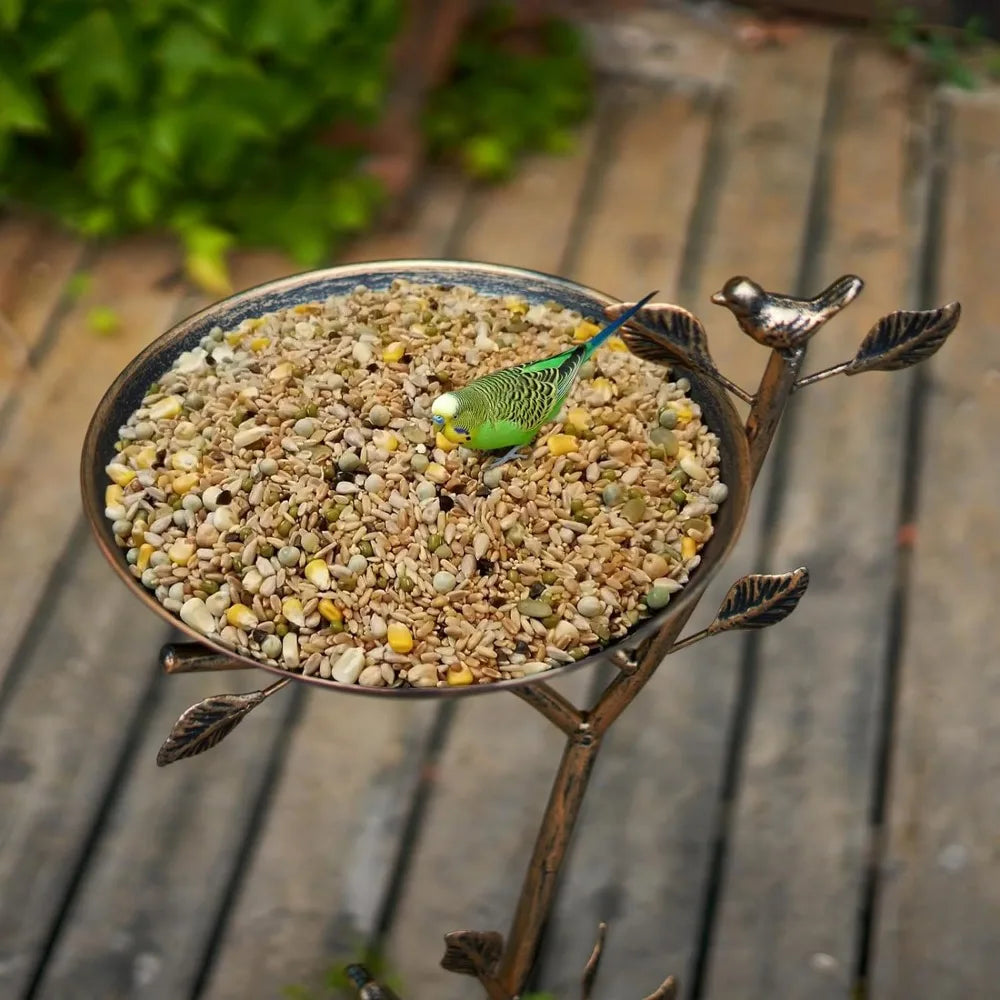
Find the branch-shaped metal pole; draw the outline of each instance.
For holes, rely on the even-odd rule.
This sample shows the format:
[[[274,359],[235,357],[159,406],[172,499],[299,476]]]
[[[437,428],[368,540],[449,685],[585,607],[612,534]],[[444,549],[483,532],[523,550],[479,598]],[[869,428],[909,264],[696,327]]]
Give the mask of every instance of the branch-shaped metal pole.
[[[197,672],[209,672],[246,669],[246,665],[231,657],[217,652],[197,642],[181,642],[164,645],[160,652],[160,660],[162,668],[167,674]]]
[[[540,935],[554,900],[557,881],[604,733],[633,701],[676,642],[698,601],[692,601],[647,642],[635,670],[621,671],[612,678],[589,715],[581,713],[580,726],[570,732],[528,868],[498,972],[499,981],[513,997],[521,993],[536,956]],[[637,315],[638,325],[629,324],[621,334],[632,352],[663,365],[679,363],[700,371],[714,370],[702,324],[686,310],[674,307],[654,308],[652,315]],[[746,428],[749,447],[752,480],[756,480],[802,362],[804,347],[773,349],[759,388],[754,396]],[[526,699],[551,719],[548,699]]]

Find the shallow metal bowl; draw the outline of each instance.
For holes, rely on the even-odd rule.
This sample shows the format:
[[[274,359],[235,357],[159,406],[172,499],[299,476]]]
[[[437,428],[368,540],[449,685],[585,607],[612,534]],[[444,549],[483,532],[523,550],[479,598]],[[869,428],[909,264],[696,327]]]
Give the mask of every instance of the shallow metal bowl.
[[[632,650],[641,639],[662,628],[696,600],[735,543],[745,517],[751,481],[745,428],[727,395],[712,382],[694,372],[685,372],[691,383],[691,397],[700,404],[706,425],[720,437],[721,478],[729,487],[729,496],[714,518],[715,533],[701,552],[702,559],[685,587],[667,607],[635,627],[627,636],[579,661],[526,677],[480,685],[431,688],[367,688],[295,673],[242,656],[212,638],[198,633],[165,608],[129,571],[124,550],[115,543],[111,524],[104,515],[104,493],[108,480],[104,470],[114,454],[119,428],[140,404],[147,387],[161,377],[181,352],[193,348],[215,325],[231,329],[245,319],[351,291],[358,283],[381,291],[397,278],[424,282],[467,286],[486,296],[520,295],[531,302],[555,301],[584,314],[603,316],[605,307],[622,300],[556,276],[519,268],[476,262],[441,260],[395,260],[351,264],[299,274],[257,286],[221,301],[185,319],[158,338],[127,365],[101,399],[89,425],[82,452],[81,483],[84,510],[101,550],[130,591],[149,609],[199,643],[244,665],[319,686],[349,692],[382,696],[434,697],[468,695],[507,689],[551,678],[607,660],[612,653]]]

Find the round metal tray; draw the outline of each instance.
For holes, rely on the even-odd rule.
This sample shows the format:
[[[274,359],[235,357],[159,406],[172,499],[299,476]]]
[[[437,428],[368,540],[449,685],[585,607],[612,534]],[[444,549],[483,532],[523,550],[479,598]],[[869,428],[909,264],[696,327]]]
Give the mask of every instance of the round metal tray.
[[[82,449],[81,484],[84,510],[99,546],[121,580],[148,609],[207,648],[249,668],[267,670],[279,676],[345,692],[383,697],[450,697],[500,691],[549,679],[605,661],[614,653],[630,651],[644,638],[659,630],[696,601],[737,540],[750,497],[751,478],[745,428],[726,393],[713,382],[693,371],[683,371],[691,383],[690,395],[701,407],[705,423],[720,438],[721,476],[730,491],[714,518],[715,533],[701,552],[701,559],[689,582],[666,608],[640,623],[624,637],[581,660],[526,677],[469,686],[370,688],[297,673],[243,656],[209,636],[198,633],[165,607],[129,572],[124,550],[115,543],[111,524],[104,515],[105,467],[115,452],[118,429],[140,404],[146,389],[168,369],[179,354],[194,347],[215,325],[231,328],[248,318],[349,292],[358,284],[383,290],[396,278],[439,284],[465,285],[486,296],[518,295],[531,302],[555,301],[588,315],[602,316],[606,307],[620,303],[620,299],[559,277],[525,269],[479,262],[440,260],[394,260],[358,263],[307,272],[260,285],[215,303],[179,323],[155,340],[125,367],[103,396],[91,420]]]

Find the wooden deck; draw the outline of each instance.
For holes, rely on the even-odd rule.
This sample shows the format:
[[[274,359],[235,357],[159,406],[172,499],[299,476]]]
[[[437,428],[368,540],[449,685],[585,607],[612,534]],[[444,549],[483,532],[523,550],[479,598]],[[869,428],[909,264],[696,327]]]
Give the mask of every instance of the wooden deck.
[[[654,287],[704,317],[722,370],[752,386],[767,359],[708,298],[731,274],[746,273],[772,288],[811,293],[846,271],[866,279],[865,294],[809,346],[808,370],[848,358],[873,321],[888,310],[961,300],[964,315],[956,335],[929,364],[901,373],[835,380],[796,396],[770,456],[740,545],[691,624],[707,622],[725,588],[742,572],[811,568],[811,589],[791,619],[764,634],[722,636],[668,659],[604,746],[534,985],[572,999],[599,920],[611,922],[598,997],[637,1000],[674,971],[686,1000],[908,1000],[997,997],[1000,986],[1000,464],[995,441],[1000,415],[1000,102],[991,94],[926,93],[902,66],[853,35],[812,28],[786,48],[744,52],[705,32],[706,91],[612,78],[574,156],[533,161],[507,187],[477,191],[445,171],[429,177],[409,228],[359,241],[345,259],[457,255],[562,272],[627,299]],[[261,687],[261,674],[162,677],[154,656],[167,637],[106,568],[82,521],[75,475],[85,424],[107,383],[143,345],[203,302],[176,279],[177,251],[152,239],[88,249],[32,219],[0,219],[0,310],[12,329],[0,343],[0,723],[0,997],[21,1000],[140,998],[152,1000],[277,1000],[289,983],[312,983],[367,942],[384,946],[410,1000],[472,1000],[478,984],[439,969],[443,933],[465,927],[506,930],[560,748],[558,733],[517,699],[500,695],[446,704],[379,704],[294,688],[268,702],[231,738],[205,756],[157,770],[154,753],[181,710],[208,694]],[[236,261],[236,284],[245,287],[296,269],[269,254],[245,254]],[[122,317],[118,334],[100,338],[87,328],[87,311],[108,302]],[[577,675],[556,686],[583,701],[601,678]],[[67,281],[85,270],[91,286],[74,298]]]

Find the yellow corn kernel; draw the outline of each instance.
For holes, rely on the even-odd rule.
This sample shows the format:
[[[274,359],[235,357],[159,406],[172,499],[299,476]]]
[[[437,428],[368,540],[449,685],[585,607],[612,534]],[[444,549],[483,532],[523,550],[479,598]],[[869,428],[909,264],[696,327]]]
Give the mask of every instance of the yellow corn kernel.
[[[300,315],[305,314],[319,314],[322,310],[316,303],[302,303],[293,307],[293,312]]]
[[[599,331],[600,327],[588,321],[583,321],[575,328],[573,336],[575,341],[582,342],[589,340]]]
[[[115,483],[107,485],[105,492],[105,507],[109,507],[123,503],[124,498],[124,491],[122,486]]]
[[[382,430],[373,432],[373,442],[377,447],[389,452],[394,452],[398,449],[399,443],[398,437],[391,431]]]
[[[182,405],[182,401],[180,397],[176,395],[169,395],[153,404],[150,410],[150,417],[152,420],[171,419],[177,416],[181,413]]]
[[[178,565],[185,565],[194,555],[196,550],[194,543],[185,537],[174,541],[167,551],[168,556],[172,562]]]
[[[298,627],[305,627],[305,618],[301,602],[297,598],[291,597],[285,599],[282,603],[282,613],[287,620]]]
[[[398,363],[406,352],[406,344],[402,342],[391,342],[383,351],[382,356],[383,363]]]
[[[578,407],[568,410],[565,427],[569,433],[574,433],[579,430],[587,430],[591,425],[592,419],[589,411],[583,408]],[[574,429],[572,432],[570,428]]]
[[[136,564],[137,569],[142,572],[148,567],[150,559],[154,551],[154,546],[149,543],[144,543],[139,546]]]
[[[329,599],[325,598],[320,600],[317,609],[323,618],[332,624],[341,624],[343,621],[343,612]]]
[[[687,560],[693,557],[697,552],[697,544],[694,539],[688,536],[684,536],[681,540],[681,551],[682,559]]]
[[[131,469],[124,465],[119,463],[112,463],[107,466],[105,471],[115,484],[121,487],[128,485],[136,476],[135,470]]]
[[[553,434],[547,440],[548,447],[551,454],[557,456],[567,454],[576,451],[579,446],[578,440],[575,436],[568,434]]]
[[[450,440],[442,433],[439,430],[436,434],[435,442],[435,446],[445,452],[449,452],[457,448],[458,444]]]
[[[322,591],[328,590],[331,582],[331,577],[328,565],[323,559],[313,559],[304,567],[304,574],[309,582]]]
[[[226,333],[224,339],[231,347],[235,347],[239,345],[243,337],[243,332],[240,330],[234,330]]]
[[[464,665],[453,665],[448,668],[446,675],[447,683],[452,686],[462,686],[474,683],[474,676],[470,668]]]
[[[408,627],[398,622],[392,622],[388,624],[387,633],[387,640],[388,644],[392,650],[398,653],[407,653],[411,651],[414,645],[413,635]]]
[[[196,486],[200,478],[197,473],[192,472],[190,473],[184,473],[175,477],[171,483],[171,487],[174,493],[180,495],[184,495]]]
[[[198,468],[199,460],[197,455],[190,451],[184,450],[179,450],[172,455],[170,459],[170,465],[174,470],[182,472],[190,472]]]
[[[677,421],[679,426],[682,426],[690,421],[693,417],[693,411],[688,407],[682,404],[676,404],[671,407],[677,415]]]
[[[616,335],[608,339],[605,345],[610,351],[627,352],[628,348],[622,339]]]
[[[528,304],[523,300],[513,297],[509,297],[504,300],[504,304],[510,312],[516,315],[524,315],[528,310]]]
[[[259,619],[252,609],[244,604],[238,603],[230,606],[226,611],[226,619],[229,625],[237,628],[250,629],[255,628],[259,623]]]
[[[271,343],[270,338],[262,336],[260,337],[256,337],[251,340],[249,346],[253,352],[258,353],[267,348]]]
[[[274,380],[282,380],[291,377],[293,373],[293,367],[292,363],[287,361],[277,364],[269,373],[269,377]]]
[[[141,469],[147,469],[152,468],[156,461],[157,453],[157,448],[153,445],[148,445],[138,449],[134,458],[135,464]]]

